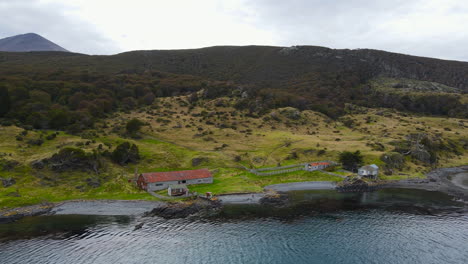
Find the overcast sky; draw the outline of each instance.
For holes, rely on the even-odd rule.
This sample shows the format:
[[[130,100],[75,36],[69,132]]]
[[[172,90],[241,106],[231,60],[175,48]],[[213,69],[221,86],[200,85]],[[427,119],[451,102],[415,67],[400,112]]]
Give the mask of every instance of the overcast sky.
[[[113,54],[130,50],[195,48],[218,45],[276,45],[280,46],[303,45],[312,45],[336,48],[371,48],[416,55],[468,61],[468,0],[263,0],[60,0],[0,0],[0,38],[31,32],[37,33],[71,51],[92,54]]]

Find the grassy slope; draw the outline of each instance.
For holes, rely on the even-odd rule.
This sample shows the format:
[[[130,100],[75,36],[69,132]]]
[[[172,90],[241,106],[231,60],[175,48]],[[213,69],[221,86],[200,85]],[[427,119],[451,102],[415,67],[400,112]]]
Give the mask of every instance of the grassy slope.
[[[381,154],[392,150],[391,141],[402,139],[410,132],[442,133],[443,137],[457,140],[466,136],[463,120],[448,118],[408,116],[394,112],[384,115],[377,115],[380,109],[370,110],[365,114],[348,115],[360,126],[350,129],[315,112],[303,111],[299,119],[295,120],[288,118],[291,109],[280,109],[261,117],[248,117],[243,113],[232,116],[234,109],[229,106],[229,99],[225,99],[224,107],[214,107],[216,101],[203,101],[190,112],[183,102],[185,97],[159,99],[154,110],[149,108],[144,111],[117,114],[105,121],[108,128],[97,126],[95,142],[83,147],[87,151],[94,149],[101,143],[109,143],[114,147],[125,140],[138,144],[143,160],[137,165],[139,172],[192,169],[192,159],[196,157],[208,158],[196,168],[208,168],[215,171],[214,184],[193,186],[189,188],[200,193],[210,191],[216,194],[236,192],[260,192],[264,186],[283,182],[328,180],[337,181],[342,179],[317,172],[311,173],[302,171],[284,175],[270,176],[256,176],[239,169],[240,165],[251,167],[264,167],[318,160],[336,160],[339,152],[347,150],[360,150],[364,154],[366,163],[382,164],[379,158]],[[47,141],[41,146],[29,147],[22,141],[16,141],[15,137],[23,130],[16,127],[0,127],[0,153],[7,153],[5,158],[18,161],[22,164],[12,171],[1,171],[0,177],[14,177],[18,183],[8,188],[0,187],[0,207],[13,207],[47,201],[58,201],[72,199],[155,199],[126,181],[133,176],[135,165],[125,167],[117,166],[106,160],[105,166],[99,175],[83,172],[63,173],[59,174],[51,171],[31,169],[29,164],[33,161],[47,157],[58,151],[59,147],[74,145],[88,140],[62,133],[55,139]],[[134,117],[147,121],[149,126],[144,127],[141,140],[125,139],[110,131],[123,126],[127,120]],[[404,175],[380,176],[385,179],[398,179],[410,177],[420,177],[432,168],[409,162],[403,171]],[[459,156],[449,155],[443,157],[441,163],[444,167],[468,164],[468,154]],[[98,178],[103,183],[101,187],[91,188],[86,185],[86,178]],[[373,150],[369,143],[382,143],[387,150],[383,151]],[[25,140],[39,137],[41,133],[51,132],[29,132]],[[17,190],[22,197],[14,197],[6,195]],[[210,117],[210,112],[224,112],[227,114],[214,115]],[[221,123],[235,128],[217,128]],[[319,155],[319,150],[325,150],[324,154]],[[81,191],[75,187],[84,186]],[[224,144],[228,145],[217,150]]]

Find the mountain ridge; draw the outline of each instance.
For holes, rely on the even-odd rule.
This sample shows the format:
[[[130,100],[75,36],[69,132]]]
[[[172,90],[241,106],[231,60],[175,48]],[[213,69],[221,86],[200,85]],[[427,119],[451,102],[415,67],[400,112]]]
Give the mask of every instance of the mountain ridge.
[[[44,51],[51,51],[70,52],[65,49],[51,41],[35,33],[25,33],[27,34],[22,34],[4,38],[0,40],[0,51],[11,52],[21,52]]]
[[[347,71],[362,72],[358,75],[369,75],[373,77],[380,75],[384,75],[388,77],[401,77],[436,82],[468,91],[468,62],[446,60],[415,56],[370,49],[332,49],[324,47],[310,46],[277,47],[273,46],[215,46],[200,49],[131,51],[112,55],[89,55],[77,54],[63,58],[63,54],[42,54],[0,55],[0,59],[4,63],[10,63],[18,61],[28,64],[43,65],[48,64],[50,59],[56,64],[55,68],[68,69],[76,68],[77,65],[88,65],[90,69],[97,71],[112,72],[126,71],[141,72],[152,70],[180,74],[201,75],[208,78],[237,81],[243,83],[267,81],[283,82],[316,71],[325,71],[332,72]],[[47,65],[47,69],[53,69],[52,65]]]
[[[412,56],[375,50],[339,50],[314,46],[277,47],[271,46],[217,46],[201,49],[136,51],[107,56],[102,56],[55,52],[12,53],[0,52],[0,75],[13,94],[19,78],[25,90],[35,88],[48,93],[53,101],[65,105],[75,93],[86,92],[91,99],[93,93],[113,102],[112,108],[117,109],[124,104],[139,105],[133,100],[141,100],[146,95],[150,98],[193,94],[195,98],[200,90],[205,98],[237,97],[236,108],[248,109],[250,113],[264,113],[271,109],[283,107],[292,107],[302,110],[315,110],[335,119],[344,115],[349,104],[373,108],[383,107],[423,114],[468,117],[468,63]],[[403,79],[437,83],[433,85],[398,82]],[[392,84],[371,81],[380,78],[393,78]],[[77,88],[63,90],[65,86]],[[80,98],[88,95],[79,94]]]

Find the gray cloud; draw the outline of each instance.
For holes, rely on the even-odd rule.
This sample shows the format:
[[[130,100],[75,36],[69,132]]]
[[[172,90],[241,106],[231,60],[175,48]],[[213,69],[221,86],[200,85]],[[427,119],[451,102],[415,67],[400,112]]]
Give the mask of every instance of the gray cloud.
[[[91,1],[79,0],[71,1],[49,0],[0,0],[0,38],[28,32],[37,33],[72,51],[93,54],[112,54],[127,49],[187,48],[205,45],[233,44],[300,45],[314,45],[335,48],[371,48],[415,55],[468,61],[468,31],[464,28],[468,23],[468,1],[464,0],[231,0],[200,0],[196,2],[180,0],[141,0],[127,1],[95,0]]]
[[[465,49],[468,45],[468,32],[462,27],[468,23],[468,3],[463,0],[399,0],[387,1],[365,0],[336,0],[332,1],[322,0],[248,0],[246,8],[255,10],[256,15],[253,23],[257,26],[276,33],[280,45],[311,45],[326,46],[336,48],[372,48],[411,54],[449,59],[468,60],[468,53]]]
[[[70,51],[89,54],[111,54],[120,51],[117,44],[108,39],[101,33],[94,29],[92,25],[84,21],[78,19],[69,14],[73,11],[69,6],[53,3],[46,3],[35,0],[0,0],[0,38],[7,37],[14,35],[33,32],[41,35]]]

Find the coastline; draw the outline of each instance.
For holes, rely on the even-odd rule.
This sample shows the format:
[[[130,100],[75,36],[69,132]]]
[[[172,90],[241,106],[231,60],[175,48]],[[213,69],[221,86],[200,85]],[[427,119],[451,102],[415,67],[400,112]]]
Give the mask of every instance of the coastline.
[[[468,202],[468,188],[464,188],[459,184],[453,182],[453,178],[460,174],[464,174],[468,173],[468,165],[464,166],[448,168],[442,168],[436,169],[426,174],[426,179],[415,179],[403,180],[392,182],[388,182],[380,186],[380,188],[394,188],[417,189],[421,189],[429,191],[436,191],[443,192]]]
[[[0,224],[16,221],[24,217],[43,215],[68,215],[72,214],[85,215],[141,215],[156,208],[163,208],[168,206],[169,202],[159,201],[135,200],[73,200],[56,203],[47,203],[5,210],[0,212]],[[416,179],[402,180],[380,184],[379,188],[421,189],[429,191],[436,191],[443,192],[468,202],[468,188],[464,188],[461,184],[461,179],[456,176],[460,174],[468,175],[468,165],[457,167],[436,169],[426,174],[426,179]],[[273,193],[283,193],[291,191],[306,190],[335,190],[336,184],[332,182],[316,181],[318,182],[298,182],[270,185],[264,187],[264,192],[260,193],[225,194],[217,196],[218,200],[222,204],[261,204],[262,199],[267,197]]]

